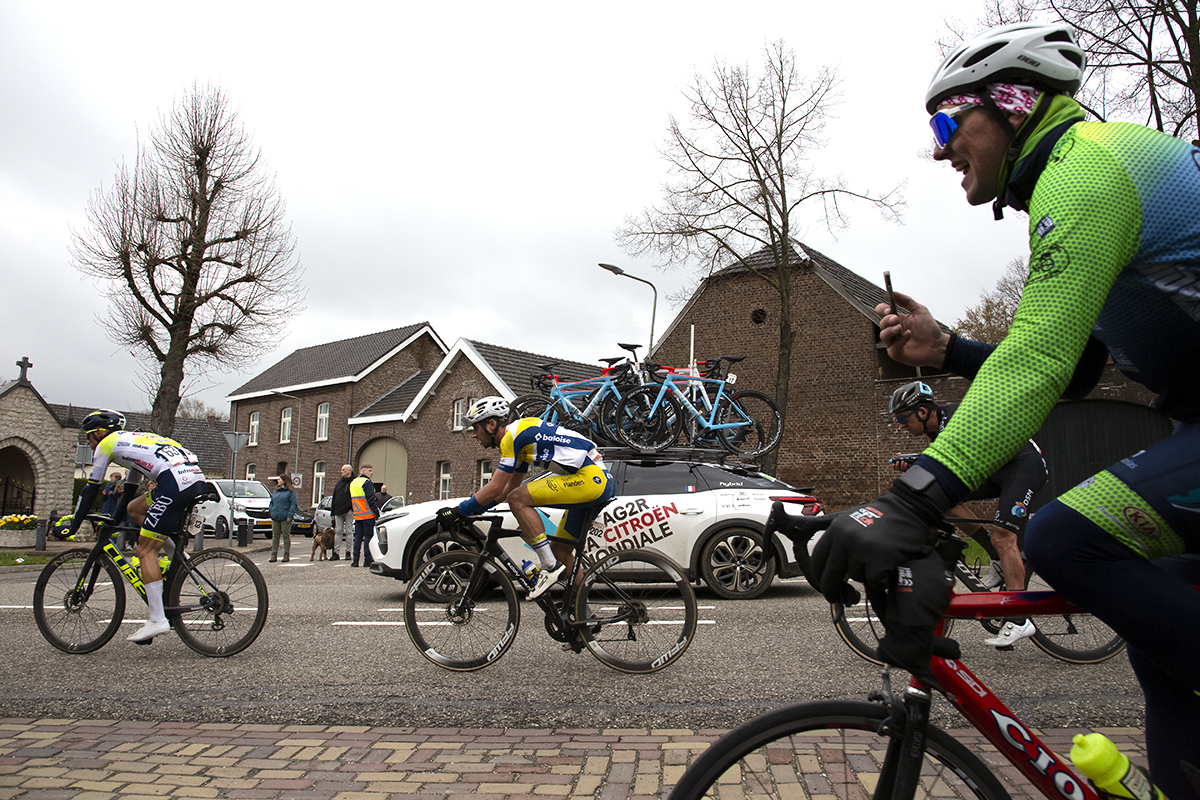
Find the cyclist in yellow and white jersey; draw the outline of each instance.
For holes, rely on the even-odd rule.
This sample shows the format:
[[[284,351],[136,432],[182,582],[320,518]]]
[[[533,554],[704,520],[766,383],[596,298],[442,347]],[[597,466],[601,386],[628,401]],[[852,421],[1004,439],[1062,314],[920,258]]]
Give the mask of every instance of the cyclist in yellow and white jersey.
[[[81,493],[69,531],[73,535],[89,512],[101,489],[107,470],[112,463],[129,468],[123,493],[113,518],[119,521],[125,514],[141,528],[137,549],[141,578],[149,606],[148,622],[128,638],[131,642],[146,642],[170,629],[163,608],[163,581],[158,559],[168,535],[178,530],[181,522],[179,515],[182,508],[206,491],[205,477],[198,465],[196,456],[174,440],[151,433],[125,431],[125,417],[117,411],[98,410],[87,414],[82,423],[89,444],[94,448],[93,465],[88,481]],[[143,476],[156,483],[153,492],[135,498],[140,480]]]
[[[439,521],[449,523],[463,516],[479,514],[505,500],[521,527],[522,537],[537,553],[541,566],[536,585],[527,596],[531,599],[540,596],[573,567],[573,547],[566,542],[549,541],[536,507],[566,508],[554,536],[571,542],[586,534],[582,529],[583,509],[607,502],[615,493],[612,480],[594,443],[577,432],[531,417],[508,422],[509,405],[503,398],[492,396],[477,400],[466,413],[465,421],[475,438],[486,448],[500,448],[500,462],[490,481],[456,507],[442,508],[438,513]],[[531,465],[546,465],[552,471],[527,482],[522,482]]]

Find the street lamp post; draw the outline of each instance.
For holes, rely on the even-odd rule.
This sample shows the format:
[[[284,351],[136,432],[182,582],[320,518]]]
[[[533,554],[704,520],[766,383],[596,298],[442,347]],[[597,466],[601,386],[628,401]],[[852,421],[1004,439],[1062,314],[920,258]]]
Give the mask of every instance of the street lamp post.
[[[293,422],[291,434],[296,438],[296,458],[293,473],[300,469],[300,430],[299,426],[302,418],[302,398],[293,395],[287,394],[279,390],[272,390],[273,394],[298,401],[297,419]]]
[[[652,317],[650,331],[650,338],[646,356],[649,359],[653,349],[653,341],[657,302],[657,290],[653,283],[644,279],[634,276],[626,272],[621,268],[614,265],[603,263],[599,263],[600,267],[618,276],[622,275],[626,277],[650,286],[653,291],[653,296]]]

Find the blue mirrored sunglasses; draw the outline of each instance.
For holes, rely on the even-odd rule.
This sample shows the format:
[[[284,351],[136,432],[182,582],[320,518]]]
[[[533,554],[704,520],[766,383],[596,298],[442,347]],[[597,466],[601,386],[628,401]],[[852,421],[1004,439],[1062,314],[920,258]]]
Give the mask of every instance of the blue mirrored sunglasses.
[[[901,425],[905,425],[912,413],[911,411],[904,413],[898,413],[894,415],[894,419],[897,424]]]
[[[935,141],[940,148],[945,148],[948,144],[954,133],[958,130],[959,126],[955,119],[957,115],[975,106],[971,104],[956,105],[935,113],[929,122],[934,134]]]

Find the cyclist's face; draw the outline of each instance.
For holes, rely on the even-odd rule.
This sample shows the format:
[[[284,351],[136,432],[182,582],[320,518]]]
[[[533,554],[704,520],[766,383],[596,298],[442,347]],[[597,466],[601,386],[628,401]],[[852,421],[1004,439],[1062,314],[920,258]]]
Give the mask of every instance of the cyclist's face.
[[[928,417],[928,410],[922,407],[918,407],[899,414],[895,414],[895,421],[905,430],[913,435],[924,435],[925,431],[925,422]]]
[[[963,175],[961,184],[971,205],[980,205],[996,199],[998,177],[1008,145],[1008,138],[1003,128],[986,110],[981,107],[960,113],[955,119],[959,126],[945,147],[934,146],[933,159],[949,161],[952,167]],[[1009,119],[1015,130],[1024,120],[1025,114],[1008,114]]]
[[[471,432],[474,437],[483,447],[488,448],[496,447],[495,438],[500,426],[499,421],[493,418],[474,423],[471,427]]]

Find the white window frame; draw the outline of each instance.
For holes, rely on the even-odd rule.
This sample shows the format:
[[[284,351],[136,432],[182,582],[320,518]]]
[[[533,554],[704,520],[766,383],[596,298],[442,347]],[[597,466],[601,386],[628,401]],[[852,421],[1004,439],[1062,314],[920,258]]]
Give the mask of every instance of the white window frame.
[[[491,460],[484,459],[477,461],[477,476],[479,483],[480,489],[489,482],[492,476],[493,472],[492,464]]]
[[[245,468],[245,480],[250,481],[256,480],[256,465],[253,463],[248,463]]]
[[[281,410],[280,417],[280,435],[279,444],[289,444],[291,441],[292,415],[292,411],[291,407],[287,407]]]
[[[468,406],[468,398],[461,398],[454,401],[453,406],[453,412],[452,431],[460,431],[464,429],[464,419]]]
[[[313,481],[312,504],[314,508],[319,504],[323,496],[325,477],[326,461],[315,461],[313,469]]]
[[[320,403],[317,409],[316,432],[315,441],[328,441],[330,407],[330,403]]]
[[[247,444],[250,446],[257,446],[258,442],[260,423],[260,412],[255,411],[250,414],[249,419],[249,436]]]
[[[438,462],[438,483],[439,499],[443,500],[449,499],[452,495],[452,485],[451,462],[447,461]]]

